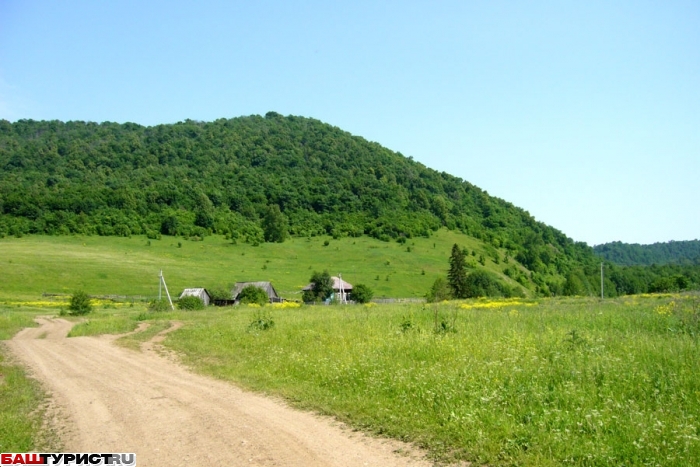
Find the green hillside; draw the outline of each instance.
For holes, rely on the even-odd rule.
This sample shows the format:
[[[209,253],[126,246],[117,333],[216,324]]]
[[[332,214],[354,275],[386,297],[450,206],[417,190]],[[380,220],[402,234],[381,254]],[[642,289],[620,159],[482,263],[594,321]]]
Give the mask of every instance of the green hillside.
[[[313,119],[267,113],[266,117],[254,116],[205,123],[191,121],[145,128],[135,124],[36,121],[0,122],[0,235],[20,235],[31,233],[124,236],[146,234],[154,238],[161,234],[203,237],[212,233],[226,234],[253,244],[268,240],[282,240],[274,232],[275,225],[293,236],[331,235],[335,237],[367,235],[385,241],[427,237],[443,226],[503,248],[538,274],[563,274],[583,259],[594,257],[586,244],[576,244],[559,231],[537,221],[525,211],[490,195],[462,179],[435,171],[390,150]]]
[[[527,212],[459,178],[428,168],[412,159],[317,120],[269,113],[265,115],[147,127],[134,124],[21,120],[13,123],[0,119],[0,238],[41,234],[54,236],[52,240],[33,240],[58,247],[75,235],[89,245],[96,237],[109,238],[95,254],[111,256],[121,237],[128,245],[144,244],[141,240],[126,241],[133,236],[146,236],[152,241],[151,252],[163,245],[183,244],[182,251],[163,253],[175,257],[198,248],[208,251],[200,257],[190,256],[181,264],[195,272],[228,257],[224,252],[261,247],[247,258],[218,266],[218,272],[230,267],[246,276],[252,268],[262,268],[266,252],[295,268],[366,269],[356,263],[369,259],[361,244],[375,244],[373,262],[386,250],[389,267],[372,269],[364,282],[373,280],[380,296],[415,296],[424,294],[430,271],[444,271],[450,246],[429,260],[404,263],[406,258],[418,258],[427,245],[442,244],[446,234],[470,254],[470,269],[489,268],[507,285],[538,295],[599,295],[599,261],[591,248],[534,219]],[[679,290],[698,286],[696,270],[660,270],[617,269],[611,264],[605,290],[610,294]],[[396,289],[392,284],[391,274],[421,275],[415,283],[407,279]],[[308,276],[294,274],[294,280],[279,280],[289,292]],[[217,272],[204,277],[229,282],[229,275]],[[317,252],[302,245],[322,245],[321,240],[334,242]],[[144,259],[148,263],[148,252],[137,249]],[[334,250],[345,262],[335,263]],[[45,282],[52,276],[36,277]],[[196,279],[196,274],[180,276]],[[407,252],[415,244],[416,252]]]
[[[3,280],[0,284],[0,298],[35,298],[44,293],[70,293],[80,288],[96,295],[155,296],[158,292],[158,271],[162,269],[171,293],[176,294],[186,287],[227,287],[238,281],[270,280],[284,298],[301,299],[300,291],[314,271],[328,270],[334,275],[341,273],[350,284],[364,283],[374,289],[376,298],[387,297],[402,298],[423,297],[436,277],[445,275],[451,246],[456,242],[480,256],[487,255],[491,247],[463,234],[442,229],[429,238],[415,238],[403,245],[396,242],[383,242],[369,237],[333,239],[329,236],[291,239],[282,243],[264,243],[257,247],[243,243],[234,244],[217,235],[195,242],[170,237],[154,240],[134,236],[130,238],[90,236],[29,236],[1,239]],[[483,266],[477,261],[472,262],[473,269],[482,269],[498,275],[503,282],[519,288],[527,295],[533,294],[534,284],[523,281],[530,289],[523,288],[512,279],[502,274],[503,266],[486,259]]]

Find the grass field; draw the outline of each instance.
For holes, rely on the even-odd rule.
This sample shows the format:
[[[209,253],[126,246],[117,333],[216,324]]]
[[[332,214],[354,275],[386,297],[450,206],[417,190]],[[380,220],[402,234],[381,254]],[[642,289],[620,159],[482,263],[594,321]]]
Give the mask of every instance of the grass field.
[[[72,336],[128,332],[145,320],[152,325],[147,331],[121,340],[121,344],[133,349],[176,319],[185,324],[165,341],[192,369],[260,391],[281,396],[298,406],[333,415],[357,428],[418,443],[440,460],[464,459],[495,466],[609,466],[688,466],[700,459],[700,297],[696,294],[622,297],[603,301],[588,298],[500,300],[395,305],[209,308],[203,311],[150,313],[143,303],[96,301],[96,309],[71,331]],[[41,297],[41,292],[69,292],[79,287],[93,294],[154,295],[157,291],[157,272],[162,266],[172,292],[193,285],[218,286],[241,280],[271,280],[284,295],[293,298],[313,270],[340,271],[349,282],[370,284],[380,295],[407,297],[422,295],[436,276],[445,272],[451,243],[478,249],[472,239],[442,231],[433,238],[402,245],[363,238],[332,240],[323,247],[324,238],[296,239],[281,244],[233,245],[218,237],[177,245],[177,239],[146,242],[145,238],[35,237],[1,240],[3,281],[0,285],[0,339],[7,339],[38,314],[57,314],[68,305],[65,300]],[[37,412],[30,410],[44,398],[39,387],[13,363],[0,360],[0,449],[21,451],[36,443]],[[274,326],[265,331],[251,323],[274,320]],[[487,260],[486,267],[495,271],[498,266]]]
[[[248,326],[259,310],[231,311],[201,315],[167,341],[169,346],[183,353],[187,363],[205,373],[236,381],[250,388],[281,395],[303,406],[339,417],[357,427],[393,437],[415,441],[442,459],[466,459],[491,465],[640,465],[687,466],[700,459],[700,355],[697,336],[697,298],[625,298],[602,303],[587,299],[549,300],[542,302],[486,302],[464,309],[458,304],[361,307],[326,307],[271,311],[276,325],[269,331],[251,331]]]
[[[167,338],[166,345],[180,353],[185,363],[197,371],[237,383],[254,390],[282,396],[298,406],[330,414],[360,429],[418,443],[441,461],[464,459],[493,466],[610,466],[689,466],[700,457],[700,298],[696,295],[662,295],[629,297],[602,301],[586,298],[450,302],[436,305],[304,306],[298,308],[242,307],[189,312],[147,313],[141,306],[99,309],[74,329],[74,336],[133,330],[141,320],[155,324],[148,334],[123,343],[133,348],[163,327],[168,320],[184,321],[184,327]],[[262,317],[274,320],[274,326],[264,332],[250,325]]]
[[[367,237],[333,239],[329,237],[293,238],[281,244],[266,243],[256,247],[242,243],[234,244],[217,235],[195,242],[167,236],[160,240],[149,240],[144,237],[121,238],[117,237],[33,236],[0,239],[0,266],[3,276],[0,286],[0,299],[36,299],[43,293],[69,293],[80,288],[93,295],[158,295],[158,271],[162,269],[171,293],[176,294],[186,287],[227,287],[238,281],[271,281],[279,293],[286,298],[299,298],[312,273],[326,269],[333,275],[342,274],[344,279],[353,284],[363,283],[375,290],[375,297],[419,297],[425,294],[436,277],[446,274],[451,247],[455,243],[488,257],[486,247],[474,238],[442,229],[430,238],[415,238],[402,245],[395,242],[383,242]],[[485,268],[500,274],[503,267],[487,258]],[[517,283],[502,275],[503,280],[512,285]]]

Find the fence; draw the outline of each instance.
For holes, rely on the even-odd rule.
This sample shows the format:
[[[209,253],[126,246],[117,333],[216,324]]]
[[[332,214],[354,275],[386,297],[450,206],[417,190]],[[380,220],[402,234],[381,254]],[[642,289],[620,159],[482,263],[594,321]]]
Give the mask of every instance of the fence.
[[[148,300],[157,299],[157,296],[131,295],[89,295],[90,298],[106,300],[111,300],[118,301],[116,300],[133,301],[144,301]],[[60,293],[49,293],[43,292],[42,297],[67,298],[72,297],[72,294]]]
[[[426,298],[382,298],[380,299],[375,299],[371,300],[372,303],[383,304],[406,303],[422,303],[426,302]]]

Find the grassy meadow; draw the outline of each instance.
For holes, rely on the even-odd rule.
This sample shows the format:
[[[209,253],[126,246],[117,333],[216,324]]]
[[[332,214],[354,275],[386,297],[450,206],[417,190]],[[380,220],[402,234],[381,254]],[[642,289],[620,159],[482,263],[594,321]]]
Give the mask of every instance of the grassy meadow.
[[[120,339],[118,343],[136,352],[141,344],[176,319],[185,325],[164,341],[193,370],[287,399],[294,405],[334,416],[361,430],[418,443],[439,461],[466,460],[493,466],[688,466],[700,459],[700,297],[696,294],[621,297],[602,301],[590,298],[483,300],[385,305],[233,307],[159,313],[148,312],[144,301],[95,301],[95,310],[74,327],[71,336],[128,332],[144,321],[152,325],[145,332]],[[149,241],[144,238],[66,237],[0,238],[2,282],[0,286],[0,339],[7,339],[39,314],[57,314],[68,306],[65,298],[41,297],[42,292],[67,293],[79,288],[91,294],[157,295],[157,272],[162,267],[172,294],[188,286],[225,286],[239,280],[272,280],[281,295],[294,299],[314,269],[341,273],[349,282],[370,284],[378,296],[413,297],[424,295],[434,278],[445,273],[451,245],[456,242],[479,253],[483,245],[470,238],[440,230],[432,239],[414,239],[403,245],[367,239],[315,237],[253,247],[210,236],[200,243],[170,238]],[[4,451],[23,451],[37,445],[42,389],[0,351],[0,448]],[[500,267],[488,260],[485,267],[495,272]]]
[[[154,324],[147,334],[128,337],[121,344],[133,349],[172,320],[183,321],[184,327],[170,335],[164,345],[178,352],[186,364],[198,372],[235,382],[250,389],[284,397],[297,406],[332,415],[359,429],[418,443],[440,461],[467,460],[492,466],[610,466],[688,466],[700,457],[700,296],[688,294],[627,297],[603,301],[585,298],[534,300],[482,300],[425,304],[208,308],[204,311],[151,313],[140,304],[116,307],[105,303],[74,328],[72,335],[128,332],[144,321]],[[254,323],[272,320],[275,325],[265,331]],[[21,307],[7,313],[22,313]]]
[[[327,269],[333,275],[342,274],[344,279],[353,284],[364,283],[373,289],[376,297],[423,297],[437,276],[446,274],[451,246],[456,243],[486,257],[485,268],[500,275],[506,283],[514,285],[514,281],[500,274],[503,266],[492,263],[485,245],[472,237],[442,229],[429,238],[413,238],[403,245],[395,242],[384,242],[367,237],[333,239],[327,236],[289,239],[283,243],[264,243],[257,247],[243,243],[233,244],[220,236],[207,237],[202,241],[190,241],[174,237],[164,237],[160,240],[150,240],[138,235],[130,238],[89,236],[32,236],[0,239],[0,270],[4,278],[0,283],[0,300],[32,300],[41,297],[42,293],[70,293],[79,288],[93,295],[155,296],[158,292],[158,271],[162,269],[171,294],[177,294],[187,287],[227,287],[238,281],[270,281],[284,298],[300,299],[302,287],[306,285],[313,272]]]
[[[467,459],[478,464],[555,466],[566,465],[640,465],[688,466],[700,457],[700,350],[697,337],[698,297],[627,298],[602,302],[586,299],[449,303],[437,305],[399,305],[301,308],[280,310],[233,310],[202,314],[168,339],[168,346],[182,353],[186,363],[204,373],[237,382],[253,389],[283,396],[297,405],[333,415],[364,430],[419,443],[441,460]],[[276,325],[265,332],[248,327],[261,313],[269,313]]]

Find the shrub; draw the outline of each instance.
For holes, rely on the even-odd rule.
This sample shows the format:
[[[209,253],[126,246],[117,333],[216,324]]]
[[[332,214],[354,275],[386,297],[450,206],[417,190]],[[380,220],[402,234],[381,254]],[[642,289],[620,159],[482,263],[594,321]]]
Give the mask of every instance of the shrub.
[[[83,315],[88,314],[92,310],[92,306],[90,298],[86,292],[82,291],[75,291],[71,297],[69,307],[69,314],[74,315]]]
[[[494,275],[482,270],[478,270],[469,274],[466,279],[465,290],[465,298],[490,297],[511,296],[513,292],[510,288],[500,283]]]
[[[410,317],[403,317],[402,321],[400,324],[400,328],[402,333],[405,333],[409,331],[414,328],[414,324],[412,318]]]
[[[218,286],[220,287],[215,287],[207,289],[210,295],[213,300],[232,300],[231,287],[226,287]]]
[[[269,298],[267,292],[261,288],[257,287],[253,285],[249,285],[244,287],[240,293],[238,299],[241,304],[253,304],[264,305],[269,302]]]
[[[168,300],[163,299],[159,300],[155,299],[149,302],[148,307],[149,311],[158,312],[170,311],[170,305]]]
[[[254,320],[250,323],[248,327],[248,331],[265,331],[270,329],[274,327],[275,323],[270,314],[269,311],[265,312],[261,310],[257,314]]]
[[[187,296],[178,300],[177,305],[179,309],[184,310],[200,310],[204,308],[204,303],[199,297],[193,296]]]
[[[363,284],[356,284],[352,290],[352,299],[358,303],[365,303],[369,302],[372,298],[374,293],[371,288]]]
[[[442,277],[438,277],[434,282],[430,289],[426,295],[427,302],[437,302],[447,300],[451,297],[451,293],[449,285],[446,279]]]

